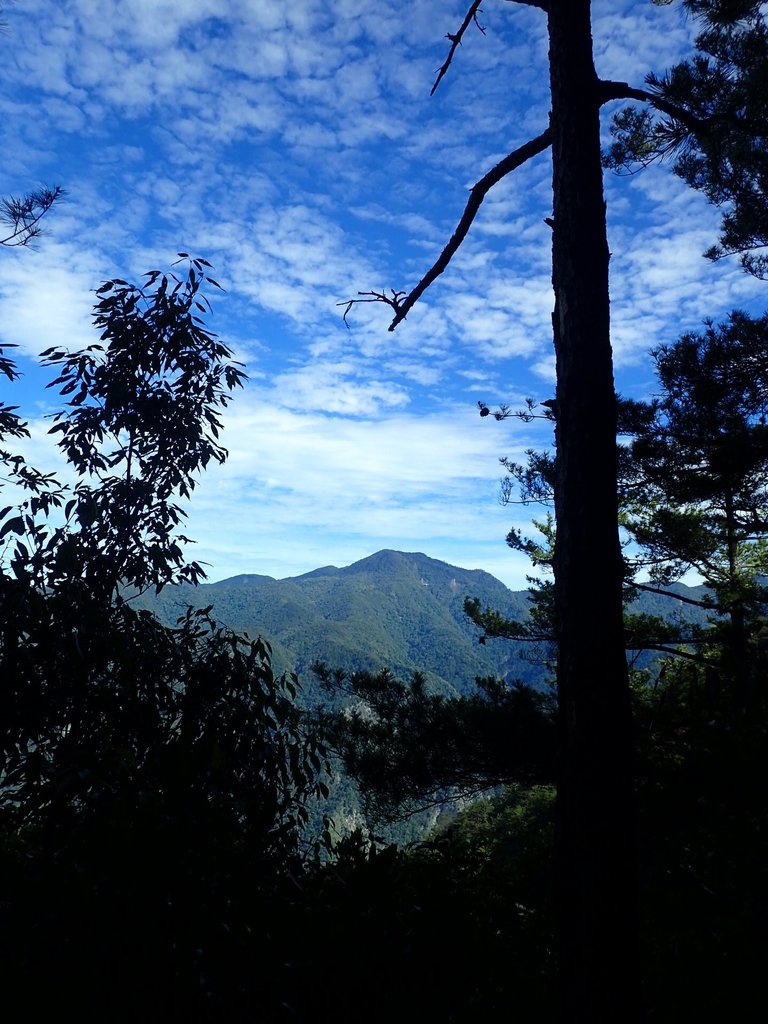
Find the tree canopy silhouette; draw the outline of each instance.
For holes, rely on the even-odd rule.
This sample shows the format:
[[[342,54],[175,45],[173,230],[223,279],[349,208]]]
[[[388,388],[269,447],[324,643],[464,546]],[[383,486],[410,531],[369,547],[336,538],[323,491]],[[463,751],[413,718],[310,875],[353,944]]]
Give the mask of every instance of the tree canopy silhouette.
[[[269,938],[280,911],[290,905],[291,871],[300,861],[309,798],[322,792],[323,748],[301,720],[294,704],[297,681],[273,674],[267,645],[215,624],[208,608],[188,612],[171,628],[132,606],[132,596],[146,588],[202,578],[202,567],[184,558],[179,497],[192,493],[196,472],[227,455],[219,440],[219,412],[245,375],[228,350],[203,324],[208,263],[185,257],[185,276],[152,271],[141,286],[110,280],[98,291],[94,319],[101,341],[73,354],[49,348],[45,357],[65,403],[52,428],[78,479],[72,487],[29,467],[17,454],[3,452],[7,475],[28,496],[0,512],[5,549],[0,575],[0,851],[4,924],[0,950],[8,1005],[36,990],[47,1013],[65,1001],[89,1015],[118,997],[127,1019],[151,1011],[171,1020],[181,1013],[201,1019],[255,1007],[267,1016],[290,995]],[[6,408],[6,434],[18,438],[28,428]],[[263,972],[243,967],[264,955]],[[6,357],[2,367],[11,378],[15,372]]]

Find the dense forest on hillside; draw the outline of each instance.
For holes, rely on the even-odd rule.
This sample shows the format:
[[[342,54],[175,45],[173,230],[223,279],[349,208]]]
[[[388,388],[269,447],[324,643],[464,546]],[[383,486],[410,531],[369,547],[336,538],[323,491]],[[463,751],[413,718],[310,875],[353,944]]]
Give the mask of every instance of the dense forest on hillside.
[[[286,580],[247,575],[195,587],[166,587],[158,594],[146,593],[133,599],[133,605],[153,611],[166,625],[173,625],[190,605],[196,608],[212,607],[213,617],[236,631],[265,639],[271,647],[275,672],[296,674],[303,679],[302,695],[313,700],[322,695],[311,669],[317,661],[348,671],[388,669],[404,679],[416,671],[423,674],[428,686],[446,694],[466,694],[473,690],[476,677],[494,676],[512,683],[518,681],[543,689],[552,684],[554,654],[551,639],[522,639],[504,644],[481,643],[482,634],[464,607],[468,598],[512,621],[527,622],[531,612],[531,591],[512,592],[487,572],[465,570],[420,554],[384,550],[344,568],[326,567]],[[705,587],[672,583],[667,593],[639,591],[629,605],[631,612],[672,623],[679,620],[704,625],[707,621]]]
[[[578,248],[579,187],[595,196],[588,155],[569,181],[565,159],[581,139],[594,142],[600,105],[618,97],[638,102],[615,117],[608,166],[631,166],[671,154],[674,170],[724,210],[722,237],[709,255],[741,254],[748,273],[764,274],[768,37],[762,5],[739,0],[684,0],[703,26],[694,55],[646,90],[594,80],[594,89],[570,90],[590,57],[589,4],[542,0],[551,39],[553,119],[536,152],[552,144],[555,173],[554,264],[558,396],[520,411],[551,423],[554,448],[505,463],[509,495],[555,507],[538,540],[511,533],[508,542],[554,573],[515,596],[490,576],[390,550],[345,568],[326,567],[290,581],[243,576],[206,587],[202,567],[186,557],[183,509],[201,471],[227,458],[219,433],[246,372],[204,322],[215,285],[208,262],[181,254],[172,272],[150,271],[137,284],[110,279],[95,292],[95,343],[75,353],[51,347],[40,356],[62,401],[51,430],[76,479],[71,485],[26,461],[14,446],[29,430],[15,405],[0,403],[3,476],[23,497],[0,510],[0,963],[4,1009],[43,1020],[68,1010],[80,1020],[313,1021],[664,1021],[750,1019],[761,1002],[768,919],[768,699],[765,682],[768,665],[768,318],[737,312],[678,338],[653,339],[654,399],[638,401],[615,396],[594,416],[574,391],[582,322],[569,304],[578,273],[608,264],[597,242]],[[454,806],[418,844],[384,842],[378,827],[417,810],[427,812]],[[55,216],[55,194],[37,193],[4,205],[16,231],[34,233],[39,215]],[[594,448],[608,478],[588,477],[608,502],[578,504],[584,451],[609,426],[611,443]],[[367,816],[345,821],[322,815],[333,788],[352,780]],[[555,691],[535,672],[522,680],[521,648],[554,659]],[[11,385],[19,374],[11,348],[0,350],[0,372]],[[401,319],[420,295],[381,297]],[[451,46],[443,76],[480,5],[473,3]],[[679,584],[693,570],[704,583],[694,589]]]
[[[139,600],[171,625],[189,602],[200,607],[211,604],[216,618],[236,630],[263,637],[271,644],[276,671],[297,673],[309,684],[312,664],[321,661],[348,670],[389,668],[395,673],[406,676],[419,669],[433,685],[452,693],[467,691],[477,676],[525,673],[542,677],[541,667],[519,661],[516,649],[491,649],[478,644],[477,633],[464,612],[464,597],[477,594],[509,617],[524,618],[529,608],[526,594],[514,594],[486,572],[462,570],[422,555],[383,551],[345,568],[325,567],[295,578],[280,581],[265,577],[243,576],[190,589],[167,588],[158,595],[145,595]]]

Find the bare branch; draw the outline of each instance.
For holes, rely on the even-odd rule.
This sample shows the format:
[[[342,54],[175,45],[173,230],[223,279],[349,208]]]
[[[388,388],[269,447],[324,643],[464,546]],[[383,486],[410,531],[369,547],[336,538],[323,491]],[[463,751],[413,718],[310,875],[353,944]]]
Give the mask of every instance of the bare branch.
[[[456,34],[447,33],[446,37],[451,43],[451,47],[448,55],[445,61],[438,71],[436,80],[429,94],[433,96],[435,92],[451,64],[456,49],[461,44],[462,38],[466,30],[473,21],[482,34],[485,34],[485,28],[480,25],[477,16],[480,10],[480,6],[481,0],[473,0],[461,26]]]
[[[627,646],[627,650],[648,651],[652,650],[663,654],[667,654],[676,657],[702,665],[716,667],[716,663],[702,655],[686,651],[679,648],[671,647],[660,643],[648,642],[633,646],[630,642]],[[706,642],[700,640],[694,641],[688,640],[679,642],[689,644]]]
[[[512,152],[482,177],[470,190],[470,196],[459,222],[451,237],[436,261],[410,293],[395,306],[395,316],[388,329],[392,332],[405,317],[426,290],[447,267],[466,236],[482,203],[490,189],[511,172],[533,157],[546,150],[551,143],[551,132],[548,127],[542,134]]]
[[[353,305],[365,302],[383,302],[391,307],[395,315],[387,330],[392,331],[406,318],[408,313],[426,290],[447,267],[466,236],[485,197],[492,187],[523,163],[547,149],[551,143],[551,131],[548,127],[541,135],[531,140],[508,155],[483,176],[470,190],[470,196],[459,222],[450,239],[435,262],[410,293],[391,290],[389,295],[385,292],[358,292],[359,298],[336,303],[346,307],[343,317],[348,327],[347,317]]]
[[[674,591],[667,590],[656,586],[633,582],[631,587],[653,594],[666,596],[687,604],[700,608],[706,608],[714,610],[714,606],[706,601],[698,600],[685,596]]]
[[[438,71],[436,80],[429,94],[433,96],[450,65],[456,50],[461,43],[463,35],[469,26],[473,22],[484,36],[486,29],[480,25],[477,15],[481,12],[480,6],[481,0],[473,0],[461,26],[456,34],[447,33],[446,37],[451,43],[450,51],[445,61]],[[549,8],[549,0],[512,0],[525,6],[535,7],[547,12]]]
[[[466,236],[484,199],[491,188],[512,171],[534,156],[544,151],[551,143],[551,133],[549,128],[539,136],[512,152],[481,178],[470,190],[470,196],[456,229],[436,261],[411,292],[362,292],[357,294],[364,297],[337,304],[345,306],[344,318],[345,324],[352,306],[358,302],[382,302],[390,306],[395,315],[388,329],[392,332],[404,319],[426,290],[447,267]],[[683,109],[646,90],[634,88],[627,82],[601,81],[598,83],[600,104],[617,99],[633,99],[648,103],[677,120],[692,132],[703,132],[709,128],[709,122],[695,117]],[[464,32],[476,14],[480,4],[475,2],[469,10],[462,26],[456,36],[451,36],[452,49],[446,62],[441,69],[435,87],[446,70]],[[546,9],[546,4],[537,2],[525,4]],[[548,226],[554,227],[551,220],[547,219]],[[524,4],[527,0],[515,0]]]
[[[336,303],[337,306],[346,306],[345,310],[343,314],[343,320],[349,330],[349,325],[347,317],[353,305],[360,303],[378,302],[382,302],[390,306],[397,314],[399,311],[402,297],[406,295],[406,292],[391,290],[389,296],[384,292],[377,292],[373,291],[365,292],[358,292],[359,298],[347,300],[343,302]]]

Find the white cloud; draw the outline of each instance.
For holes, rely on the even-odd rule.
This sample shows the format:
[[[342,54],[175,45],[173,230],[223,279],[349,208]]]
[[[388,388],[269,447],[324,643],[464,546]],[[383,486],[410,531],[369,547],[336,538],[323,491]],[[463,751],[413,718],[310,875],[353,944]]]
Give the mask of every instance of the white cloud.
[[[472,409],[453,409],[442,415],[398,414],[382,419],[321,416],[269,404],[255,392],[228,417],[225,442],[230,450],[230,461],[196,495],[190,530],[202,543],[201,550],[216,550],[216,565],[235,566],[225,572],[254,571],[275,575],[294,574],[331,561],[353,560],[383,546],[422,551],[450,561],[445,549],[465,551],[463,565],[477,551],[473,564],[493,564],[497,575],[512,579],[524,586],[520,565],[504,553],[503,536],[515,520],[511,511],[498,505],[498,448],[503,439],[483,423]],[[208,509],[216,514],[216,530],[209,527]],[[511,453],[522,459],[522,445]],[[246,568],[243,547],[251,553]]]
[[[601,77],[626,82],[641,88],[649,71],[662,72],[678,61],[691,45],[696,27],[679,4],[658,7],[650,3],[638,3],[633,0],[598,0],[593,5],[593,37],[595,41],[595,65]]]
[[[94,281],[100,278],[99,264],[85,253],[79,253],[74,261],[70,251],[48,240],[46,246],[38,251],[16,250],[4,255],[3,273],[0,279],[0,303],[3,309],[0,324],[0,342],[19,346],[20,353],[35,357],[44,349],[54,346],[80,346],[94,341],[91,319]]]
[[[546,154],[522,168],[490,194],[459,254],[394,334],[387,331],[392,311],[378,303],[354,305],[345,328],[339,304],[363,291],[413,287],[455,228],[472,184],[505,154],[543,129],[548,109],[545,15],[518,4],[490,4],[480,17],[488,32],[470,31],[435,97],[428,92],[465,7],[434,0],[404,6],[391,0],[296,0],[289,4],[251,0],[70,0],[30,0],[7,10],[11,52],[0,97],[1,195],[57,180],[70,190],[69,202],[49,214],[50,226],[37,251],[4,254],[0,275],[0,338],[31,354],[53,343],[75,347],[94,339],[89,323],[94,287],[113,274],[133,278],[186,250],[210,259],[227,293],[214,297],[213,327],[248,363],[253,383],[227,416],[230,464],[206,476],[194,498],[191,529],[221,576],[229,571],[263,571],[351,560],[379,546],[406,547],[476,565],[509,564],[502,538],[513,521],[524,524],[531,510],[499,509],[496,500],[499,455],[534,443],[520,422],[508,421],[497,429],[478,418],[476,403],[551,397],[553,385],[550,264],[551,167]],[[731,264],[710,265],[699,256],[716,234],[718,215],[661,166],[631,179],[606,178],[610,229],[613,325],[619,388],[640,395],[649,380],[647,349],[737,305],[757,308],[761,289]],[[594,38],[600,73],[640,84],[647,69],[661,70],[683,53],[694,27],[680,18],[680,4],[658,9],[644,0],[596,1]],[[40,398],[31,391],[23,396],[31,409]]]

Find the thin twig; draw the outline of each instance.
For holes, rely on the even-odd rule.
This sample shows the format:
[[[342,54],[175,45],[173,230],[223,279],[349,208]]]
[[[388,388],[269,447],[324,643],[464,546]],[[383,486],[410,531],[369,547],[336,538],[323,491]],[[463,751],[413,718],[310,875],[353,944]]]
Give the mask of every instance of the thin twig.
[[[382,302],[388,305],[397,313],[400,308],[401,299],[407,292],[391,290],[389,297],[384,291],[380,292],[371,291],[365,292],[358,292],[358,298],[336,303],[337,306],[346,306],[345,310],[343,314],[343,320],[349,330],[349,325],[347,317],[353,305],[360,303],[378,302]]]
[[[440,82],[449,68],[456,50],[461,43],[463,35],[473,21],[483,35],[485,34],[485,28],[479,24],[477,17],[480,9],[481,0],[473,0],[461,26],[456,34],[447,33],[446,37],[451,43],[451,47],[448,55],[445,61],[438,71],[436,80],[430,92],[431,97],[438,87]]]

